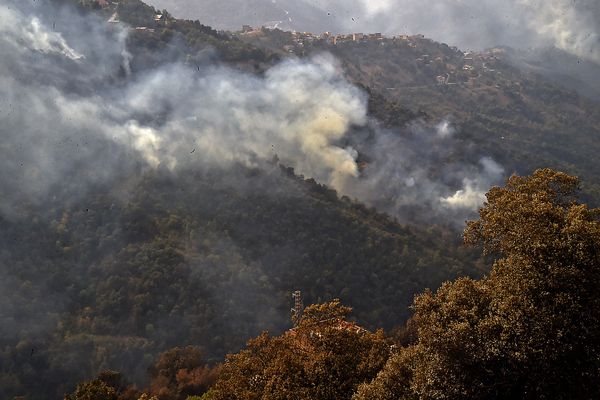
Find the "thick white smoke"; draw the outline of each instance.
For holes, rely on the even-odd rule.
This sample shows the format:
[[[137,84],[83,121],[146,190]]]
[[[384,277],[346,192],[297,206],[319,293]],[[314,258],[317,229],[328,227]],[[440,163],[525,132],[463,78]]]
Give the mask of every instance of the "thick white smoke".
[[[430,127],[416,121],[403,132],[379,130],[374,140],[368,140],[358,146],[364,151],[370,160],[364,168],[359,179],[346,180],[342,191],[401,218],[408,221],[430,221],[463,223],[465,219],[473,216],[473,212],[479,208],[485,199],[485,194],[491,186],[500,183],[504,175],[504,169],[491,158],[473,154],[462,154],[461,143],[455,136],[457,132],[448,121],[443,121],[435,127]]]
[[[66,188],[70,197],[91,185],[110,182],[118,174],[136,175],[143,168],[167,168],[174,170],[205,165],[227,168],[233,164],[257,165],[276,156],[283,164],[294,167],[297,172],[331,186],[341,192],[400,216],[408,208],[416,206],[429,208],[425,213],[463,218],[477,208],[485,191],[502,176],[502,170],[492,160],[476,158],[447,162],[455,146],[454,130],[447,121],[434,128],[417,123],[405,132],[388,132],[367,124],[366,96],[342,77],[341,69],[332,57],[323,54],[306,61],[294,59],[283,62],[259,77],[216,65],[198,70],[179,63],[137,74],[114,85],[105,83],[129,62],[123,34],[96,20],[77,21],[80,16],[71,15],[70,31],[54,32],[35,14],[36,8],[18,11],[15,7],[0,6],[0,14],[12,22],[1,26],[0,45],[0,111],[2,117],[0,154],[3,174],[0,180],[5,195],[0,202],[0,212],[8,213],[24,201],[38,203]],[[375,131],[374,139],[360,142],[350,133],[359,130]],[[88,24],[97,34],[86,41],[84,33],[71,28]],[[359,151],[371,158],[366,167],[358,166]]]
[[[504,169],[491,158],[485,157],[480,160],[481,170],[477,178],[464,178],[463,183],[463,189],[459,190],[451,196],[443,197],[441,199],[442,204],[447,207],[454,210],[459,210],[463,209],[472,210],[481,206],[485,200],[485,194],[489,189],[490,183],[499,181],[502,177],[504,173]]]
[[[5,41],[11,43],[16,51],[21,51],[29,49],[39,51],[45,53],[59,53],[72,60],[77,60],[83,58],[83,56],[68,46],[65,40],[59,33],[51,32],[44,28],[37,17],[30,18],[32,19],[26,22],[19,18],[16,18],[16,12],[3,6],[0,10],[0,20],[3,22],[0,25],[0,33]]]
[[[195,161],[226,165],[236,161],[252,165],[257,158],[264,159],[278,155],[282,161],[296,168],[299,173],[316,178],[325,183],[334,184],[338,176],[359,176],[354,151],[338,144],[352,125],[363,125],[366,120],[365,98],[358,90],[339,77],[339,71],[333,59],[323,55],[306,62],[295,60],[284,62],[268,71],[264,77],[254,77],[222,67],[210,68],[200,73],[183,65],[173,65],[143,76],[127,88],[116,112],[147,115],[159,113],[166,109],[170,110],[165,122],[157,127],[140,127],[138,121],[130,121],[127,133],[134,136],[134,144],[147,160],[155,164],[160,160],[172,168]]]

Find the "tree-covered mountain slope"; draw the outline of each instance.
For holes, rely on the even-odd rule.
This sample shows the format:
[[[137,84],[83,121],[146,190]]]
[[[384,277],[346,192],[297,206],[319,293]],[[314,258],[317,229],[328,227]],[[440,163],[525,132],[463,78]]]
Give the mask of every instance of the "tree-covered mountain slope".
[[[467,145],[475,143],[482,153],[490,154],[511,172],[529,173],[535,169],[549,166],[581,176],[588,192],[592,193],[596,202],[600,197],[600,162],[596,155],[599,151],[597,139],[600,135],[600,104],[570,89],[572,83],[545,78],[544,68],[551,69],[551,65],[545,66],[542,59],[536,69],[515,61],[514,52],[509,49],[499,48],[481,52],[465,52],[421,36],[400,36],[393,38],[370,37],[361,34],[336,38],[336,44],[328,37],[261,29],[250,33],[240,33],[237,37],[249,44],[282,54],[303,57],[326,50],[341,60],[345,74],[354,82],[366,88],[386,102],[373,108],[372,113],[383,121],[389,118],[389,104],[397,104],[415,114],[424,114],[434,119],[450,118],[457,126],[459,138]]]
[[[290,292],[301,288],[308,303],[338,297],[355,307],[358,320],[366,326],[392,328],[408,317],[413,294],[426,287],[436,287],[449,278],[465,275],[480,276],[482,265],[472,253],[458,248],[455,232],[406,227],[349,199],[339,199],[335,192],[311,180],[306,181],[274,164],[265,170],[193,171],[178,175],[163,171],[144,176],[124,199],[122,189],[131,182],[92,194],[72,204],[51,203],[38,210],[23,204],[18,219],[2,221],[3,306],[2,345],[3,393],[7,396],[25,392],[40,394],[51,390],[59,394],[75,381],[85,379],[105,369],[117,369],[138,382],[145,377],[144,369],[158,352],[177,345],[192,344],[201,346],[211,361],[219,360],[264,329],[278,333],[289,327]]]
[[[142,382],[153,359],[163,350],[176,346],[194,345],[202,348],[209,362],[221,361],[226,353],[239,350],[246,340],[267,329],[278,335],[289,328],[290,291],[302,289],[307,303],[325,302],[337,298],[354,309],[356,320],[364,327],[393,329],[407,321],[414,294],[460,276],[479,277],[487,272],[483,258],[461,247],[459,233],[434,216],[432,224],[408,225],[297,173],[277,161],[253,160],[256,168],[237,164],[223,169],[202,164],[182,169],[136,167],[137,157],[117,149],[120,158],[130,158],[126,168],[109,181],[92,180],[87,188],[78,191],[79,174],[72,173],[51,185],[43,202],[16,201],[8,213],[2,208],[0,224],[0,398],[27,394],[30,399],[60,398],[79,381],[91,378],[104,369],[117,369],[136,382]],[[281,60],[327,51],[342,61],[339,73],[363,88],[369,99],[368,117],[386,129],[364,128],[370,140],[389,127],[397,137],[410,136],[400,128],[418,119],[435,122],[448,117],[458,128],[456,151],[446,155],[433,179],[443,173],[448,162],[468,154],[491,155],[503,164],[507,172],[528,170],[540,165],[557,167],[584,177],[587,193],[599,198],[597,147],[599,105],[503,62],[502,53],[476,54],[471,56],[421,37],[331,44],[314,41],[300,46],[291,33],[263,30],[248,34],[218,32],[200,22],[177,20],[136,0],[104,1],[55,0],[51,3],[79,4],[81,13],[93,13],[106,24],[129,23],[125,52],[118,55],[129,62],[107,77],[112,91],[135,80],[151,69],[179,62],[195,71],[218,65],[259,77]],[[164,127],[165,114],[148,112],[142,119],[148,129]],[[21,160],[1,176],[3,183],[20,174]],[[2,201],[12,198],[19,185],[0,188]],[[371,154],[356,154],[357,161],[363,169],[374,161]],[[18,154],[6,140],[0,146],[4,154]],[[31,169],[26,177],[32,181],[46,171]],[[95,90],[73,81],[77,93]],[[69,139],[69,152],[81,142]],[[85,176],[90,167],[75,164]],[[108,109],[118,114],[120,102]],[[90,95],[84,105],[89,106],[96,97]],[[108,151],[119,148],[112,142]]]

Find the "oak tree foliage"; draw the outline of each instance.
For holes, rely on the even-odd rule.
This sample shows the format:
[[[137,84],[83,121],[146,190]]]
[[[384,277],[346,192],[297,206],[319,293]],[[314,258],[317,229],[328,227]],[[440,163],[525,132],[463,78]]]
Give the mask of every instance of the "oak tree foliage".
[[[370,381],[383,366],[388,357],[389,347],[381,331],[373,333],[368,332],[346,318],[351,309],[343,306],[336,300],[329,303],[310,306],[305,310],[299,326],[277,337],[273,337],[266,333],[248,342],[247,347],[237,354],[229,356],[222,368],[218,381],[207,396],[210,400],[232,399],[317,399],[326,400],[349,399],[360,383]]]
[[[413,345],[403,348],[392,357],[376,379],[360,388],[355,400],[378,399],[496,399],[505,398],[528,399],[591,399],[600,396],[600,296],[598,289],[600,282],[600,233],[599,210],[590,208],[577,202],[578,178],[544,168],[527,177],[512,176],[504,187],[490,189],[478,220],[469,222],[464,235],[466,243],[483,246],[484,252],[498,256],[489,276],[477,281],[465,278],[446,283],[435,294],[429,291],[416,297],[414,304],[415,315],[413,319],[418,329],[418,341]]]

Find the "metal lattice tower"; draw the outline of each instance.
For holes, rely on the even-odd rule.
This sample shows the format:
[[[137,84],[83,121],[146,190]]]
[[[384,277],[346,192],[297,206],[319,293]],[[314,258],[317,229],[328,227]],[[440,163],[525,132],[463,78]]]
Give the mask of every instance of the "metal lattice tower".
[[[300,321],[303,309],[303,307],[302,296],[301,291],[296,291],[292,293],[292,296],[294,300],[294,308],[291,310],[292,314],[292,321],[294,325],[295,326],[299,326],[298,325]]]

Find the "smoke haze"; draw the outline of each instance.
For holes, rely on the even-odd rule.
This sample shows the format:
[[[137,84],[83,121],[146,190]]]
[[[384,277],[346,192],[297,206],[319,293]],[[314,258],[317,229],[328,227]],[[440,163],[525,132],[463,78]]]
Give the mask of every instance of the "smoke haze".
[[[460,147],[465,145],[456,139],[458,134],[449,121],[444,121],[432,127],[416,121],[401,132],[390,130],[378,129],[374,139],[362,141],[358,146],[371,161],[362,172],[361,179],[347,180],[341,191],[348,193],[377,208],[399,217],[405,221],[421,222],[426,221],[451,221],[460,226],[466,218],[473,217],[475,212],[485,199],[485,194],[492,185],[500,183],[504,175],[504,169],[491,158],[480,155],[476,149],[465,149]]]
[[[501,167],[475,149],[464,150],[457,131],[448,120],[433,125],[418,121],[400,130],[384,129],[367,115],[367,95],[345,79],[336,59],[324,53],[307,60],[289,59],[257,77],[209,60],[199,68],[176,62],[142,71],[131,71],[132,57],[127,48],[127,28],[44,1],[0,0],[0,208],[0,222],[13,228],[2,232],[4,245],[0,265],[0,339],[15,339],[32,360],[37,334],[51,336],[74,300],[87,298],[91,304],[100,291],[107,295],[124,289],[117,279],[105,282],[107,288],[89,292],[88,276],[105,269],[107,275],[142,273],[142,269],[123,269],[129,253],[110,254],[122,239],[119,216],[113,215],[110,223],[90,217],[89,224],[100,242],[84,244],[94,256],[81,260],[61,233],[69,223],[67,209],[90,193],[118,192],[126,198],[146,172],[165,168],[173,173],[214,168],[224,171],[221,184],[242,191],[248,184],[237,166],[259,167],[274,159],[302,174],[408,222],[461,223],[476,211],[490,185],[498,183],[504,173]],[[240,313],[256,314],[260,327],[277,318],[275,308],[256,295],[255,305],[247,305],[254,289],[242,273],[216,288],[230,287],[229,306],[242,305]],[[123,365],[143,376],[140,354],[151,345],[143,338],[124,345],[103,337],[100,351],[112,349],[97,369]],[[85,336],[70,339],[56,355],[50,368],[78,372],[72,378],[85,378],[91,343]],[[234,244],[217,236],[207,258],[217,255],[221,262],[205,261],[217,271],[223,266],[240,265],[242,258]],[[167,311],[155,314],[148,332],[161,325],[169,335],[178,336],[177,314],[167,317]],[[279,258],[302,263],[303,249],[278,249],[265,264],[281,264]],[[46,243],[13,242],[30,235],[13,233],[33,227],[49,233]],[[150,251],[147,259],[177,273],[177,269]],[[105,215],[120,212],[112,196],[108,196]],[[44,219],[30,209],[45,210],[47,205],[57,214]],[[189,202],[206,208],[212,199],[198,196]],[[273,196],[286,195],[272,183],[268,188]],[[232,325],[231,331],[244,335],[243,327]],[[145,209],[130,218],[143,221]],[[163,189],[172,200],[180,195]],[[218,301],[226,295],[217,292]]]
[[[281,163],[292,167],[300,174],[331,186],[341,192],[402,218],[406,207],[428,208],[424,215],[447,218],[461,223],[477,209],[490,185],[498,183],[502,176],[502,168],[479,154],[473,154],[459,161],[447,162],[455,152],[453,128],[446,121],[435,127],[416,122],[404,132],[388,132],[367,119],[366,96],[342,77],[341,69],[330,55],[324,54],[305,61],[293,59],[285,61],[258,77],[217,65],[207,66],[198,71],[183,64],[173,64],[128,77],[129,52],[125,49],[125,28],[110,28],[101,20],[70,15],[64,10],[49,10],[43,5],[29,6],[8,2],[0,7],[3,21],[0,53],[4,55],[0,61],[3,127],[1,184],[6,194],[0,202],[2,212],[8,215],[21,202],[39,204],[51,195],[74,199],[93,185],[110,183],[116,176],[135,175],[147,168],[168,168],[174,171],[199,165],[227,167],[235,163],[253,166],[277,156]],[[366,154],[370,160],[365,167],[359,167],[358,154]],[[53,31],[43,15],[53,15],[53,25],[66,29]],[[370,140],[360,139],[360,131],[369,133]],[[83,25],[95,34],[86,35]]]
[[[304,31],[365,32],[381,32],[389,34],[423,34],[435,40],[468,49],[480,49],[503,45],[520,48],[553,46],[581,58],[600,62],[600,4],[594,0],[552,0],[548,1],[528,0],[495,1],[489,0],[382,0],[378,1],[356,0],[305,0],[301,1],[281,0],[254,0],[251,5],[244,1],[149,0],[150,4],[173,11],[176,16],[197,19],[221,28],[230,29],[240,29],[241,23],[259,25],[278,19],[282,28]]]

